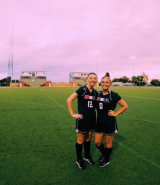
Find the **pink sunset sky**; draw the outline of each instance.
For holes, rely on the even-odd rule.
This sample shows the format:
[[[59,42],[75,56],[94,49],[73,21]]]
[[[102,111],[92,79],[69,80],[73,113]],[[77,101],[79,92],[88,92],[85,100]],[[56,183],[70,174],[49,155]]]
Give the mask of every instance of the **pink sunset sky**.
[[[47,80],[54,82],[69,82],[69,72],[94,72],[98,74],[99,80],[106,72],[110,72],[111,78],[119,78],[123,76],[132,77],[133,75],[141,75],[143,72],[149,76],[149,79],[160,79],[160,0],[69,0],[6,0],[0,2],[0,79],[8,77],[8,63],[11,39],[13,30],[13,78],[20,78],[21,70],[29,70],[46,71],[47,75]]]

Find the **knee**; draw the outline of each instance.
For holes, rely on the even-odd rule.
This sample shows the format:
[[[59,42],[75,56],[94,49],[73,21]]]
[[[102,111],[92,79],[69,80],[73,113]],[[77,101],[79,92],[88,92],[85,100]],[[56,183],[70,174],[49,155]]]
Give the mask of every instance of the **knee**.
[[[90,141],[92,136],[92,132],[90,132],[86,134],[85,137],[85,141],[88,142]]]
[[[77,141],[78,144],[83,144],[84,143],[84,139],[80,138],[78,138]]]
[[[99,147],[101,145],[101,141],[96,140],[94,141],[95,145]]]
[[[106,143],[106,148],[112,148],[112,143]]]

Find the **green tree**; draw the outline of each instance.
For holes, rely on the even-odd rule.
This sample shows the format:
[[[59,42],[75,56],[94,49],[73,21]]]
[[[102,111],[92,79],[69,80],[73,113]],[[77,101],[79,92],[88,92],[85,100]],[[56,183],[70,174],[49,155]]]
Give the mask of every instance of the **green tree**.
[[[2,79],[0,81],[0,85],[2,86],[6,86],[7,80],[7,78]]]
[[[123,77],[119,79],[119,81],[125,83],[129,82],[129,78],[125,76],[123,76]]]
[[[138,86],[143,86],[147,83],[144,82],[144,77],[141,75],[137,75],[139,76],[132,76],[132,82]]]
[[[131,78],[131,82],[134,83],[136,80],[136,76],[132,76]]]
[[[150,83],[154,86],[160,86],[160,83],[159,79],[152,79]]]
[[[143,82],[147,83],[149,78],[148,79],[148,75],[147,75],[143,72],[142,74],[143,78]]]
[[[125,83],[130,82],[129,78],[125,76],[124,76],[120,78],[115,78],[111,81],[114,82],[121,82]]]
[[[139,76],[133,76],[131,77],[131,81],[132,83],[137,85],[138,86],[143,86],[147,83],[144,82],[144,77],[141,75],[137,75]]]
[[[5,78],[3,79],[2,80],[1,78],[0,83],[6,83],[7,81],[7,79]]]
[[[11,81],[11,77],[9,75],[6,80],[7,80],[7,83],[10,83]]]
[[[119,78],[115,78],[111,81],[114,82],[119,82]]]
[[[11,77],[6,77],[8,78],[4,78],[0,80],[0,86],[9,86],[10,85]]]

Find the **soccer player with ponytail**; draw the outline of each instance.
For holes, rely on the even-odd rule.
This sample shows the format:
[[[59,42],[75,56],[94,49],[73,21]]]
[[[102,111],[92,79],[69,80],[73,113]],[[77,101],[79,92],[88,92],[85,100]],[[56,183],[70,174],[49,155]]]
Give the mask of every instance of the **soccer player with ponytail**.
[[[103,167],[109,164],[110,163],[109,159],[113,149],[112,142],[114,138],[114,134],[118,132],[118,129],[116,120],[116,116],[117,116],[126,110],[128,107],[127,103],[115,92],[111,91],[110,88],[111,83],[112,83],[110,78],[106,76],[105,76],[101,79],[101,83],[102,91],[98,92],[98,95],[96,100],[97,114],[97,122],[95,131],[94,140],[96,147],[100,150],[101,154],[100,158],[99,159],[100,162],[98,166]],[[115,112],[115,110],[117,103],[122,107],[119,110]],[[105,146],[103,145],[102,140],[104,136],[105,142]]]

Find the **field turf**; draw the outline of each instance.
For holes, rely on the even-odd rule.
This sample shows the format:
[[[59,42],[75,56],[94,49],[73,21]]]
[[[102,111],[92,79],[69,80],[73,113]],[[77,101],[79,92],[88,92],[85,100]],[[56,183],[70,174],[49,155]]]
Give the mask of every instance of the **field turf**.
[[[96,165],[92,166],[86,163],[87,169],[81,170],[76,166],[75,144],[76,140],[75,123],[75,119],[71,117],[68,111],[66,100],[77,88],[68,87],[64,88],[0,88],[0,185],[90,185],[155,185],[160,185],[160,93],[160,88],[146,87],[111,87],[112,90],[119,93],[129,106],[128,110],[117,117],[119,131],[115,136],[113,144],[113,151],[109,165],[103,168],[98,168]],[[94,144],[94,137],[92,137],[91,151],[92,157],[96,162],[100,154]],[[75,113],[77,109],[77,101],[73,101]],[[98,87],[95,89],[99,90],[102,88]]]

